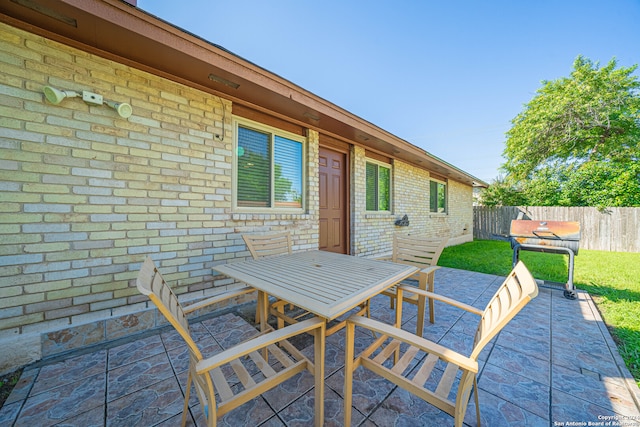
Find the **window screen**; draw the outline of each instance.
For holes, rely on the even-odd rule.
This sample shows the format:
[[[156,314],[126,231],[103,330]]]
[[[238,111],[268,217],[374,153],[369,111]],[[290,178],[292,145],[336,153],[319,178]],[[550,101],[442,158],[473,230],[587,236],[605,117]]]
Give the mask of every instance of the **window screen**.
[[[274,164],[275,174],[275,206],[302,207],[302,143],[284,138],[285,137],[275,136],[275,160]]]
[[[238,153],[237,194],[238,206],[257,207],[270,207],[270,193],[271,171],[270,163],[271,153],[269,139],[269,135],[250,129],[238,127]]]

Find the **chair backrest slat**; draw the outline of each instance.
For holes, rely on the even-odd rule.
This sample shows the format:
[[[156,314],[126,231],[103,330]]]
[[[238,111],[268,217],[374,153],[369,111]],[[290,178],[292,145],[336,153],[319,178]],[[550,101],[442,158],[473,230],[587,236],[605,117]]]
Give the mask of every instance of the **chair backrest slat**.
[[[136,286],[141,293],[148,296],[163,316],[167,319],[186,342],[193,357],[201,361],[202,355],[197,346],[190,335],[188,321],[176,295],[167,284],[162,277],[151,258],[147,257],[142,266],[136,282]]]
[[[470,357],[476,359],[486,344],[532,299],[536,297],[538,293],[538,288],[535,280],[527,269],[525,265],[520,261],[505,280],[487,305],[481,317],[476,334],[474,348]]]
[[[252,256],[255,259],[292,253],[292,245],[291,236],[289,231],[273,233],[263,235],[252,235],[244,234],[242,236]]]
[[[413,235],[399,235],[394,235],[392,261],[394,262],[412,265],[423,268],[436,265],[446,243],[446,239],[436,239],[425,236]]]

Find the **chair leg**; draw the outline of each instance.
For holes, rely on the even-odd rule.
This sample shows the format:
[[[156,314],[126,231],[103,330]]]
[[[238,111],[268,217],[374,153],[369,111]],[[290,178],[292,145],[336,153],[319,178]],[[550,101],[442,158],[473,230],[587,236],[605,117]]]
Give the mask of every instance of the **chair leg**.
[[[429,309],[430,323],[435,323],[435,321],[434,300],[432,298],[428,298],[429,304]],[[434,277],[432,273],[428,281],[428,288],[429,292],[434,292]]]
[[[365,304],[364,310],[365,308],[365,314],[367,318],[371,318],[371,310],[370,301],[372,300],[368,299],[364,304]],[[377,336],[376,332],[372,331],[370,331],[372,335],[372,336],[375,340],[377,337]]]
[[[477,424],[478,427],[481,427],[480,406],[479,405],[479,396],[478,398],[479,390],[477,384],[477,378],[478,377],[474,376],[474,388],[473,390],[476,408]]]
[[[434,306],[434,301],[432,298],[428,298],[429,306],[429,317],[430,323],[434,324],[435,323]]]
[[[425,311],[426,305],[424,296],[418,296],[418,300],[417,304],[418,308],[417,319],[417,326],[416,335],[422,338],[424,326]]]
[[[189,369],[188,377],[186,386],[185,399],[183,409],[182,419],[181,426],[185,427],[186,423],[186,418],[188,410],[188,404],[190,397],[190,393],[191,387],[193,380],[191,372],[191,369]]]

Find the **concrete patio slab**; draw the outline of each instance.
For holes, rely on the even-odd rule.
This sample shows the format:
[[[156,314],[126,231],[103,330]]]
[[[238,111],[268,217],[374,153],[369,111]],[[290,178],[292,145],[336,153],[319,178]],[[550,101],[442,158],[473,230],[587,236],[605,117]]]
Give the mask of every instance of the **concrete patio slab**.
[[[564,298],[561,288],[540,287],[540,293],[487,347],[480,356],[479,395],[483,425],[489,426],[640,426],[640,391],[625,366],[590,296],[581,291],[575,301]],[[0,411],[0,425],[15,426],[174,426],[181,420],[188,357],[179,337],[172,329],[164,329],[154,334],[115,345],[104,345],[26,367],[19,382]],[[454,424],[451,417],[369,372],[361,369],[355,372],[353,426],[437,426]],[[302,373],[223,417],[218,424],[225,426],[306,426],[313,422],[313,379],[308,373]],[[253,308],[245,307],[236,311],[192,323],[193,334],[205,355],[212,355],[248,337],[256,329],[247,320]],[[436,272],[436,291],[482,309],[502,281],[502,277],[446,268]],[[478,318],[436,302],[436,323],[425,325],[424,336],[468,354]],[[344,333],[337,333],[327,339],[326,359],[325,426],[342,426]],[[391,322],[393,314],[387,297],[379,296],[372,299],[372,317]],[[187,425],[205,425],[197,400],[192,392]],[[415,332],[416,306],[404,305],[403,328]],[[475,405],[471,398],[464,425],[476,426]],[[371,337],[361,333],[356,342],[356,350],[365,346]],[[312,357],[311,348],[304,348],[305,352]],[[305,347],[303,340],[296,344]]]

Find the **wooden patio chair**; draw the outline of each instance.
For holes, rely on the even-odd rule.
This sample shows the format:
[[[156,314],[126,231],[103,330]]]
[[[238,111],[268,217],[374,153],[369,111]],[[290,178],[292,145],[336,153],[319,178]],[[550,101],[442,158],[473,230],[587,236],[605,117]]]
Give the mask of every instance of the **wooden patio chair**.
[[[275,256],[292,253],[292,239],[289,231],[282,232],[272,233],[264,235],[244,234],[242,236],[253,258],[257,259],[271,256]]]
[[[289,230],[282,232],[270,233],[265,235],[247,234],[243,234],[242,237],[246,244],[253,258],[258,259],[267,257],[283,255],[292,253],[292,240]],[[277,301],[269,307],[270,312],[272,307],[278,311],[278,328],[284,327],[284,305],[287,305],[281,301]],[[259,321],[260,316],[259,314],[260,308],[257,304],[255,317],[256,325]],[[293,310],[294,306],[289,303],[289,310]],[[287,323],[295,323],[291,321]]]
[[[391,258],[379,258],[390,260],[397,263],[401,263],[415,266],[422,269],[411,278],[418,280],[418,288],[430,292],[434,292],[434,281],[435,271],[440,268],[436,265],[448,239],[435,239],[423,236],[413,235],[399,235],[395,234],[393,240],[393,250]],[[426,301],[428,298],[429,304],[429,319],[432,324],[435,320],[434,309],[434,304],[433,300],[417,293],[410,295],[404,295],[403,301],[417,306],[418,310],[417,327],[416,332],[418,336],[422,336],[424,326],[424,322]],[[390,306],[394,309],[394,304],[397,298],[396,293],[396,288],[395,286],[381,293],[390,298]]]
[[[399,298],[403,292],[419,293],[481,316],[475,336],[473,350],[468,357],[453,350],[396,327],[372,319],[356,316],[347,319],[346,336],[346,352],[344,396],[344,425],[351,425],[353,370],[361,366],[381,376],[454,417],[456,427],[462,426],[471,393],[475,386],[476,421],[480,427],[480,412],[477,387],[478,357],[483,348],[526,304],[538,294],[537,284],[524,264],[520,261],[501,285],[484,310],[480,310],[466,304],[410,286],[402,285],[398,287]],[[354,359],[355,326],[361,327],[382,335]],[[460,374],[455,401],[449,399],[449,394],[457,378],[458,370]],[[401,325],[401,306],[396,311],[396,325]]]
[[[276,331],[272,330],[258,335],[253,338],[205,359],[191,335],[186,315],[199,309],[255,290],[249,287],[230,291],[184,308],[180,304],[177,297],[164,280],[151,259],[147,258],[143,264],[135,284],[141,293],[147,296],[186,342],[190,355],[190,361],[181,426],[185,426],[192,382],[194,384],[208,427],[215,426],[219,417],[271,389],[302,371],[306,369],[315,377],[315,426],[321,426],[323,422],[325,323],[323,319],[312,318]],[[314,336],[314,355],[315,365],[290,343],[287,339],[307,332]],[[269,355],[273,356],[276,363],[268,364]]]

